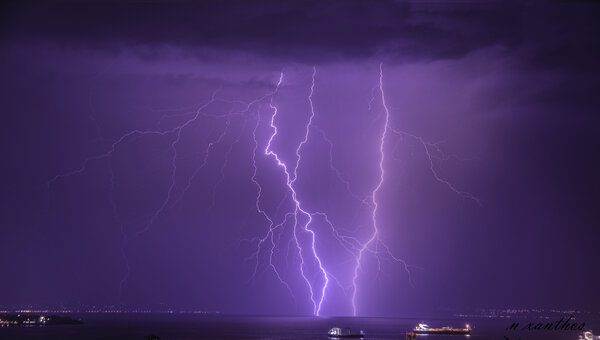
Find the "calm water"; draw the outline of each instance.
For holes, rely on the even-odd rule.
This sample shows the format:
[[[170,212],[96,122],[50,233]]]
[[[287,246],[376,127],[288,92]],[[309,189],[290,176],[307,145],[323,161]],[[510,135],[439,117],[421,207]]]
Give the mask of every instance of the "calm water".
[[[353,331],[364,330],[368,339],[378,340],[391,339],[405,339],[405,332],[413,328],[418,322],[425,321],[432,326],[463,326],[468,322],[473,327],[472,336],[443,336],[439,335],[417,336],[422,340],[445,340],[450,339],[461,340],[505,340],[505,335],[511,340],[577,340],[579,331],[505,331],[512,321],[504,319],[467,320],[427,319],[371,318],[328,318],[294,317],[210,316],[182,315],[85,315],[77,316],[84,320],[85,325],[70,325],[39,328],[0,328],[0,339],[30,339],[67,340],[74,339],[143,340],[147,335],[154,334],[159,336],[161,340],[226,339],[291,339],[296,340],[327,339],[326,332],[331,327],[350,327]],[[587,327],[600,331],[600,323],[581,320],[586,322]],[[528,320],[516,320],[526,324]]]

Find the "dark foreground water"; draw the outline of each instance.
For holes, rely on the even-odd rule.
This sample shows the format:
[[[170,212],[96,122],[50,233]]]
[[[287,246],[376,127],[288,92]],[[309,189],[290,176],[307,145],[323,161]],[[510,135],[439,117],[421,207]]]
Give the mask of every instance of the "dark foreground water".
[[[75,316],[84,319],[85,325],[70,325],[29,328],[14,327],[10,328],[0,328],[0,339],[29,339],[68,340],[73,339],[142,340],[150,334],[155,334],[162,340],[225,339],[292,339],[296,340],[327,339],[326,333],[330,327],[350,327],[353,331],[364,330],[367,339],[405,339],[405,333],[422,321],[434,326],[464,326],[467,322],[473,327],[472,336],[449,336],[431,335],[417,336],[417,340],[507,340],[577,340],[579,331],[507,331],[506,328],[514,321],[524,325],[533,320],[521,319],[517,320],[499,319],[424,319],[377,318],[275,317],[178,315],[160,314],[156,315],[138,314],[111,314],[105,315],[87,314]],[[600,322],[591,320],[576,320],[586,322],[586,329],[594,329],[600,332]]]

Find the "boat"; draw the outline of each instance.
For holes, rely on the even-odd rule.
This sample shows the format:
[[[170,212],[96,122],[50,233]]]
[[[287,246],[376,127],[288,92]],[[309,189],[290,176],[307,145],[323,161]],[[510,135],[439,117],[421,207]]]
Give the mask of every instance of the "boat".
[[[591,330],[589,331],[583,332],[583,333],[579,335],[579,340],[599,340],[600,338],[600,336],[597,336],[593,334]]]
[[[431,334],[454,335],[466,335],[470,334],[471,330],[470,326],[468,324],[463,328],[455,328],[448,326],[443,327],[439,328],[430,328],[427,324],[421,323],[413,330],[415,334]]]
[[[346,332],[343,332],[341,328],[335,327],[336,328],[331,328],[328,333],[328,337],[331,338],[335,339],[340,338],[364,338],[365,336],[362,330],[358,333],[351,333],[350,329],[348,327]]]

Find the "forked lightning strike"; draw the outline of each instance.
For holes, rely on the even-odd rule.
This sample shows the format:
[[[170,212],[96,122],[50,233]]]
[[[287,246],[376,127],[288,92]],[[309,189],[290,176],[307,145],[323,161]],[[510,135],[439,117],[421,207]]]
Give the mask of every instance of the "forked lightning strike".
[[[261,258],[264,253],[267,259],[264,269],[270,270],[296,303],[298,299],[289,279],[290,252],[295,249],[292,264],[297,264],[295,270],[305,285],[314,315],[321,316],[329,290],[339,288],[345,296],[350,292],[353,315],[358,315],[359,280],[367,254],[374,256],[377,261],[378,274],[381,270],[382,255],[402,265],[412,285],[410,268],[415,268],[391,253],[390,249],[380,238],[382,226],[378,218],[380,214],[380,194],[385,182],[386,146],[388,132],[413,138],[421,143],[430,162],[430,169],[435,179],[456,193],[480,203],[478,199],[469,193],[458,189],[435,171],[433,160],[438,157],[431,152],[444,155],[437,145],[425,142],[421,137],[393,128],[390,121],[391,116],[385,97],[383,64],[379,64],[379,85],[372,88],[368,108],[369,112],[373,110],[378,93],[383,111],[383,123],[376,148],[378,155],[378,178],[370,193],[362,195],[353,191],[351,183],[334,164],[334,144],[324,130],[314,124],[317,117],[313,97],[315,93],[317,69],[313,67],[307,96],[308,116],[301,138],[295,146],[294,161],[288,165],[283,161],[284,157],[274,147],[275,140],[281,137],[278,123],[285,113],[280,111],[275,100],[283,86],[284,72],[280,73],[272,91],[247,103],[242,101],[217,99],[215,91],[209,100],[193,112],[161,117],[157,125],[162,125],[163,119],[177,117],[187,118],[182,123],[165,130],[133,130],[124,134],[111,144],[107,152],[84,159],[77,169],[57,175],[48,182],[48,186],[61,179],[84,172],[93,161],[107,159],[110,165],[111,158],[119,146],[134,136],[171,136],[169,147],[171,151],[169,185],[163,199],[142,228],[133,234],[138,236],[149,231],[163,213],[182,200],[207,164],[211,152],[232,135],[232,120],[237,117],[244,119],[243,126],[226,149],[223,163],[218,167],[219,177],[212,187],[212,206],[216,205],[215,194],[219,185],[225,181],[225,171],[235,145],[239,144],[249,119],[254,119],[252,132],[252,175],[250,180],[257,189],[252,203],[257,213],[267,224],[262,236],[242,240],[257,245],[250,258],[255,261],[251,279],[255,278],[261,265]],[[297,186],[305,148],[316,131],[328,146],[330,170],[343,185],[347,194],[354,198],[370,212],[370,236],[365,240],[360,239],[344,228],[338,227],[325,211],[311,211],[299,195]],[[217,128],[210,132],[200,163],[185,181],[182,189],[176,191],[178,150],[183,134],[187,127],[200,122],[200,118],[215,119],[225,119],[224,125],[215,138],[211,137]],[[328,233],[336,240],[343,251],[351,256],[354,265],[351,273],[351,282],[346,287],[319,255],[320,239],[328,235],[318,235],[317,230]],[[278,201],[266,202],[264,186],[259,181],[259,162],[278,168],[284,179],[285,195]],[[119,284],[121,291],[131,271],[125,250],[128,234],[119,219],[118,209],[112,198],[115,185],[113,167],[109,165],[111,208],[120,225],[123,245],[121,249],[126,265],[127,272]],[[243,106],[240,110],[233,110],[223,114],[209,114],[204,111],[216,101]],[[258,130],[264,125],[271,131],[263,145]],[[277,254],[283,254],[286,268],[285,273],[277,265]],[[261,107],[270,111],[268,120],[261,119]],[[287,230],[290,236],[282,247],[283,236]],[[275,207],[274,212],[265,206]],[[268,183],[273,186],[276,179]],[[279,213],[284,206],[285,213]],[[323,225],[325,229],[314,228]]]

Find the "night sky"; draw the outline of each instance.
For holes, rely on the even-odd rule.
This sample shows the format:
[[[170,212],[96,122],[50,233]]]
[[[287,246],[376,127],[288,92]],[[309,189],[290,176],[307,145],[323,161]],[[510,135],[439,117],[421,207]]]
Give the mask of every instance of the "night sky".
[[[56,2],[13,1],[0,4],[1,189],[0,194],[0,306],[71,306],[78,305],[162,306],[229,313],[353,315],[414,315],[449,309],[528,307],[600,310],[599,280],[600,158],[600,72],[599,5],[589,2],[436,2],[352,1]]]

